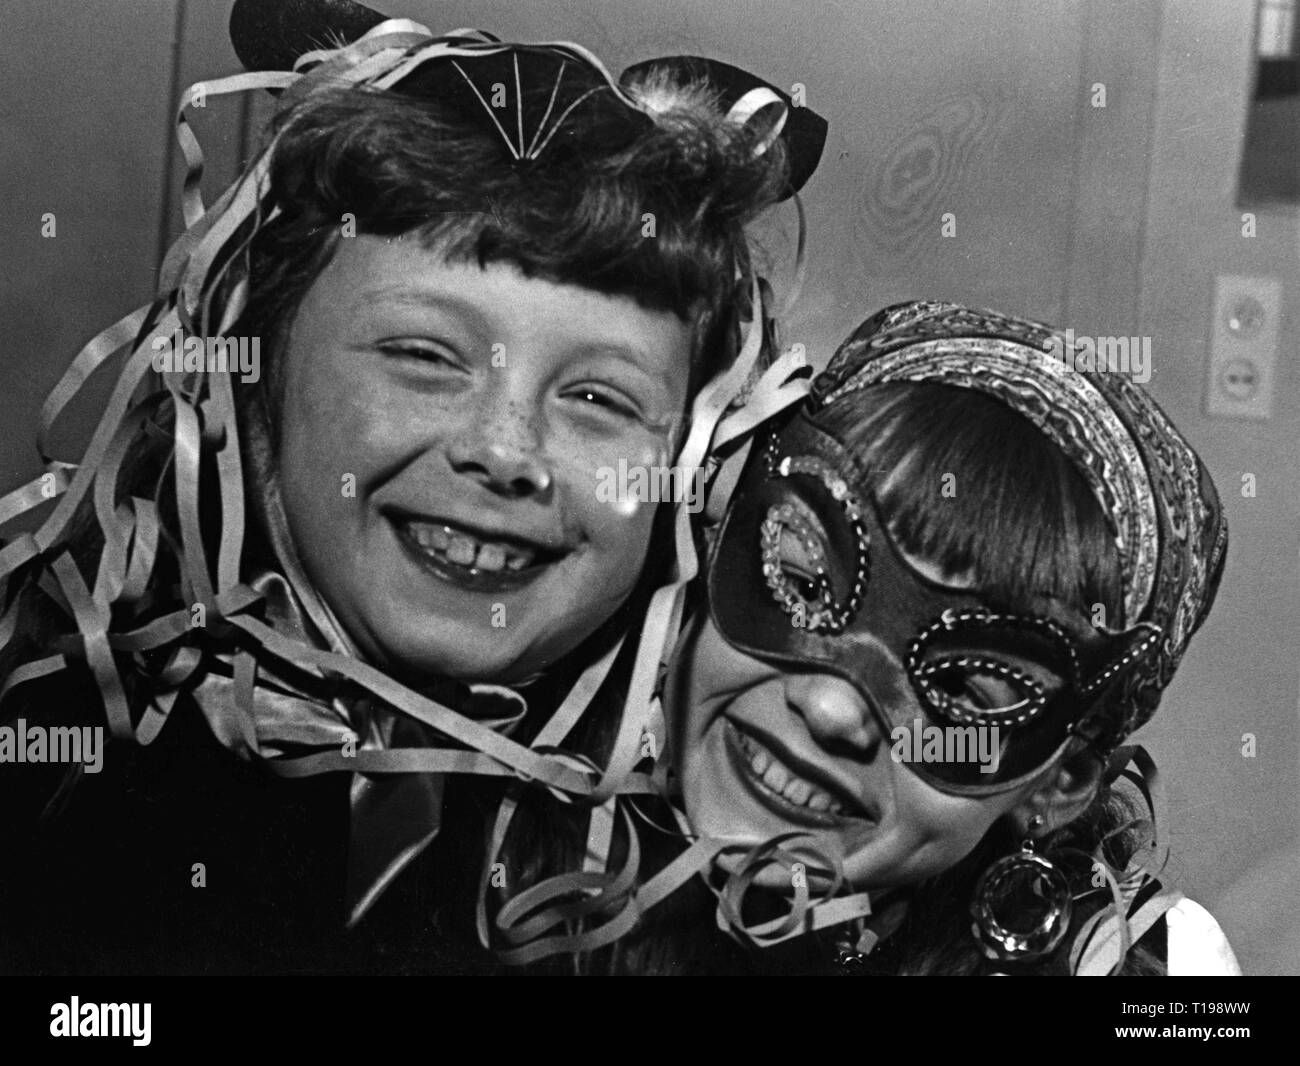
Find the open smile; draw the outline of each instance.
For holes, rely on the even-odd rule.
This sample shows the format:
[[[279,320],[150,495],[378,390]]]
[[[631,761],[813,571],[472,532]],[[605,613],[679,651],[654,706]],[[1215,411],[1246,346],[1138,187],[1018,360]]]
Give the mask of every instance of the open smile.
[[[538,579],[547,569],[571,554],[571,548],[556,548],[510,534],[470,527],[441,519],[433,520],[390,514],[390,519],[404,548],[422,568],[443,580],[474,591],[500,591],[521,588]]]
[[[728,717],[722,723],[727,753],[737,776],[757,800],[786,821],[813,828],[830,828],[875,822],[876,818],[863,802],[814,766],[800,759],[773,738],[759,736]]]

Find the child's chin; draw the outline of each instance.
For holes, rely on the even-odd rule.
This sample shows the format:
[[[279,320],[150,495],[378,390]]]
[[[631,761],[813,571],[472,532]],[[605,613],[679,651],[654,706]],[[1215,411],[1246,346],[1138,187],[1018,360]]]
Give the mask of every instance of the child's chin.
[[[475,633],[476,640],[464,639],[471,635],[463,630],[458,635],[462,638],[440,641],[426,630],[419,633],[404,632],[387,643],[389,664],[400,672],[408,683],[418,686],[421,679],[450,679],[468,683],[493,683],[507,686],[520,683],[536,676],[545,666],[533,656],[524,655],[507,646],[497,637],[496,642],[487,636]]]

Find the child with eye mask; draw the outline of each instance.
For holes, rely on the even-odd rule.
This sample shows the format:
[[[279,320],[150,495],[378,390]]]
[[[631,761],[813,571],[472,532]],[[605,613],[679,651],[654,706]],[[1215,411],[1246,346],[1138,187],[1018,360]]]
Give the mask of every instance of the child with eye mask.
[[[602,961],[617,971],[915,974],[1238,974],[1223,933],[1208,912],[1157,880],[1166,825],[1150,758],[1124,741],[1150,717],[1214,599],[1226,554],[1227,528],[1214,486],[1196,454],[1149,397],[1125,377],[1058,358],[1063,337],[1038,323],[946,304],[914,303],[889,308],[862,323],[815,380],[806,403],[757,439],[715,539],[707,570],[707,600],[689,622],[667,675],[663,708],[672,740],[666,794],[692,844],[688,853],[667,857],[634,897],[650,915]],[[1121,778],[1136,784],[1153,810],[1139,819]],[[648,850],[668,851],[661,831],[640,834]],[[718,903],[715,911],[691,870],[700,871]]]

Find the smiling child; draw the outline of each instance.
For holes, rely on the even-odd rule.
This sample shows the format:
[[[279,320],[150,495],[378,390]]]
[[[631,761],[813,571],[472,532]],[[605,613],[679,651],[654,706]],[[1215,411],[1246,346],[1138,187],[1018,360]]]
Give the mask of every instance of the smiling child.
[[[1057,335],[1036,323],[945,304],[909,304],[887,309],[861,325],[815,382],[807,406],[781,421],[750,459],[717,538],[708,572],[708,606],[684,636],[666,694],[680,801],[694,835],[737,845],[717,858],[724,879],[747,871],[771,896],[796,896],[795,863],[814,897],[836,872],[847,890],[869,893],[875,913],[857,937],[804,936],[797,960],[775,949],[759,967],[887,973],[1234,973],[1237,967],[1222,933],[1204,910],[1153,880],[1152,858],[1115,783],[1135,751],[1120,744],[1149,717],[1213,600],[1227,548],[1226,526],[1213,486],[1199,459],[1151,400],[1124,377],[1064,368],[1048,354]],[[745,850],[784,840],[783,860],[749,865]],[[945,742],[901,743],[927,732]]]
[[[444,773],[530,776],[556,787],[590,792],[589,778],[507,736],[527,716],[545,715],[627,629],[618,608],[664,568],[645,571],[657,509],[598,497],[602,469],[673,464],[693,423],[696,394],[736,360],[745,315],[760,320],[745,224],[808,177],[825,126],[808,111],[782,129],[787,100],[741,71],[681,57],[639,65],[617,81],[577,46],[509,44],[469,31],[442,38],[352,4],[321,4],[322,26],[298,24],[307,8],[240,0],[231,19],[238,51],[257,69],[225,88],[281,91],[266,149],[207,212],[187,182],[187,231],[165,263],[160,298],[98,339],[76,361],[60,394],[119,347],[126,353],[117,388],[79,468],[52,463],[48,494],[39,482],[4,501],[7,515],[59,497],[46,524],[3,549],[5,715],[106,724],[116,740],[93,779],[5,771],[4,910],[3,965],[19,971],[458,970],[476,962],[448,944],[446,902],[434,883],[468,861],[429,850],[442,822]],[[153,343],[180,330],[200,337],[253,336],[267,365],[256,378],[175,366],[148,380]],[[805,140],[803,160],[785,146],[796,132]],[[303,55],[338,36],[354,44]]]

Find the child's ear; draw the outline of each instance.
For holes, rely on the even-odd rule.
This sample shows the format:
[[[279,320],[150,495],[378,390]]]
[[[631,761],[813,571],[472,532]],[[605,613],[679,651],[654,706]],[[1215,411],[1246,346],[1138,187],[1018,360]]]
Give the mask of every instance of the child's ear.
[[[1097,795],[1105,770],[1105,763],[1086,747],[1071,749],[1048,771],[1041,784],[1021,800],[1011,813],[1019,833],[1026,837],[1038,837],[1066,825],[1084,812]]]

